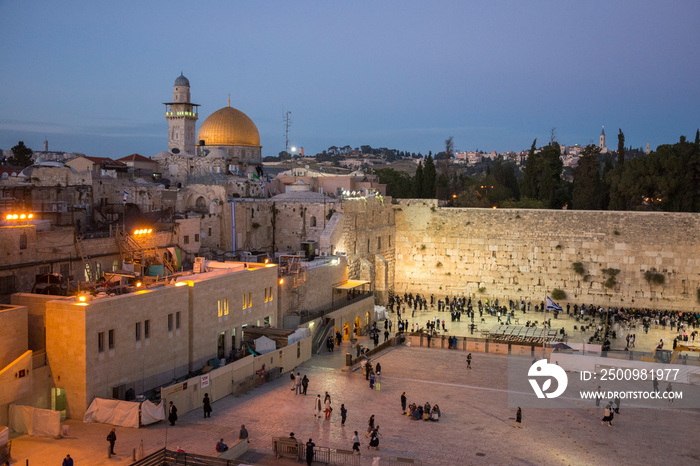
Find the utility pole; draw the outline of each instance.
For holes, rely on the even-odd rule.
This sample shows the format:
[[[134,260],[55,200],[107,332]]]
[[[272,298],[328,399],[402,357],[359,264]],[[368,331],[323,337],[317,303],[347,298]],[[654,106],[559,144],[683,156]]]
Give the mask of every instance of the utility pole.
[[[290,116],[292,112],[290,111],[286,111],[284,119],[284,125],[285,147],[285,151],[289,156],[289,130],[291,126],[292,122]]]

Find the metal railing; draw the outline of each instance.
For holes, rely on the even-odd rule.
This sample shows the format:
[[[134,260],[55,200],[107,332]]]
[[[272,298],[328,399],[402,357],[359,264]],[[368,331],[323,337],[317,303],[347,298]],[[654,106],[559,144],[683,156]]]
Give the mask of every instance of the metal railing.
[[[208,456],[168,450],[164,448],[147,456],[142,459],[131,464],[130,466],[154,466],[177,465],[200,466],[238,466],[248,464],[242,461],[214,457]]]
[[[335,449],[326,447],[315,446],[313,449],[314,453],[313,459],[314,463],[334,464],[339,464],[360,465],[360,455],[354,455],[352,451],[350,450]],[[302,444],[300,454],[300,459],[305,462],[306,459],[306,447]]]
[[[309,313],[300,317],[300,324],[303,324],[315,319],[322,317],[327,314],[343,308],[347,306],[363,300],[369,297],[373,297],[373,292],[361,292],[356,296],[351,299],[338,302],[334,303],[333,305],[326,309],[312,313]]]

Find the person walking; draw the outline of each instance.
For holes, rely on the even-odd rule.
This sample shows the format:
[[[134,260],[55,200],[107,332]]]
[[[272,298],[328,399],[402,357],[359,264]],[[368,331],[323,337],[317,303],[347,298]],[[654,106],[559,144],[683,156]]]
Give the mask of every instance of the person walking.
[[[360,455],[361,454],[360,449],[360,442],[359,438],[358,431],[354,431],[354,435],[352,440],[353,444],[352,449],[353,455],[356,450],[358,455]]]
[[[318,394],[316,399],[314,401],[314,417],[319,418],[321,417],[322,406],[322,401],[320,397],[320,394]]]
[[[471,353],[468,353],[467,358],[466,360],[468,369],[471,369],[471,365],[472,357]]]
[[[177,417],[177,409],[175,405],[174,405],[172,401],[170,401],[169,404],[169,412],[168,419],[170,423],[171,426],[174,426],[178,418]]]
[[[304,374],[302,381],[302,386],[303,390],[302,391],[303,395],[306,395],[309,381],[308,377],[305,375]]]
[[[346,421],[347,414],[347,410],[344,405],[345,404],[341,404],[340,413],[341,411],[341,426],[344,426]]]
[[[373,413],[369,419],[368,424],[368,428],[367,433],[365,436],[366,438],[371,434],[374,429],[375,420],[375,416]]]
[[[212,410],[211,405],[211,401],[207,392],[205,395],[203,399],[203,406],[204,418],[206,418],[210,417]]]
[[[513,427],[516,428],[516,425],[518,428],[522,428],[522,412],[520,407],[517,408],[515,423]]]
[[[327,392],[326,393],[326,397],[324,402],[325,412],[325,419],[329,420],[331,416],[332,409],[331,404],[331,399]]]
[[[612,403],[611,401],[604,409],[604,416],[602,420],[601,421],[601,425],[604,425],[606,421],[607,422],[609,427],[613,426],[611,422],[613,418],[613,414]]]
[[[112,455],[115,455],[114,447],[117,439],[115,428],[112,428],[110,432],[107,437],[107,442],[108,440],[110,447],[110,451],[108,452]]]
[[[296,388],[295,394],[298,395],[302,394],[302,378],[299,372],[298,371],[295,380],[295,390]]]
[[[73,466],[74,464],[74,462],[70,455],[71,454],[67,454],[62,463],[62,466]]]
[[[290,374],[291,386],[291,390],[294,391],[295,389],[296,384],[294,371],[293,370]]]
[[[246,440],[248,444],[249,442],[250,444],[249,435],[249,434],[244,424],[242,424],[239,433],[239,439],[242,440]]]
[[[401,396],[400,401],[401,399],[402,414],[405,415],[406,413],[406,407],[407,399],[404,391]]]
[[[376,427],[376,428],[372,430],[372,432],[370,436],[370,441],[368,447],[368,448],[373,447],[377,450],[379,450],[379,440],[381,436],[379,432],[379,426]]]
[[[314,456],[314,450],[315,444],[311,438],[309,438],[309,440],[306,444],[306,461],[309,466],[312,464]]]
[[[598,407],[600,406],[601,396],[601,388],[602,387],[598,386],[595,392],[595,399],[596,407]]]

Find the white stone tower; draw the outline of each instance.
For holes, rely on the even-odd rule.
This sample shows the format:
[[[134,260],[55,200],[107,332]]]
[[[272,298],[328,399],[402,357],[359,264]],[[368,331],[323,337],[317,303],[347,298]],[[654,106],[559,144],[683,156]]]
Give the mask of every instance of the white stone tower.
[[[170,152],[195,154],[196,138],[195,127],[198,116],[198,104],[190,103],[190,85],[188,79],[182,74],[175,80],[173,94],[173,101],[168,103],[163,103],[166,107],[165,117],[168,122],[168,148]]]
[[[600,142],[599,146],[601,150],[605,149],[606,147],[606,143],[604,130],[604,126],[603,126],[601,131],[600,138]]]
[[[647,142],[646,147],[645,154],[648,155],[650,154],[650,144],[651,143]]]

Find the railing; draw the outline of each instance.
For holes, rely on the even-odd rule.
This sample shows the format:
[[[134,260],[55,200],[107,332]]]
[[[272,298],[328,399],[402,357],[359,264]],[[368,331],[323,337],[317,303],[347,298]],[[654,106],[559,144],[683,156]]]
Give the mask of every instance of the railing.
[[[350,450],[335,449],[326,447],[315,446],[313,449],[314,452],[313,463],[336,464],[360,465],[360,456],[355,454]],[[300,460],[302,461],[306,460],[306,447],[302,444],[300,447]]]
[[[172,451],[164,448],[149,455],[138,461],[130,464],[133,466],[153,466],[176,465],[201,466],[237,466],[247,464],[241,461],[194,454],[182,452]]]

